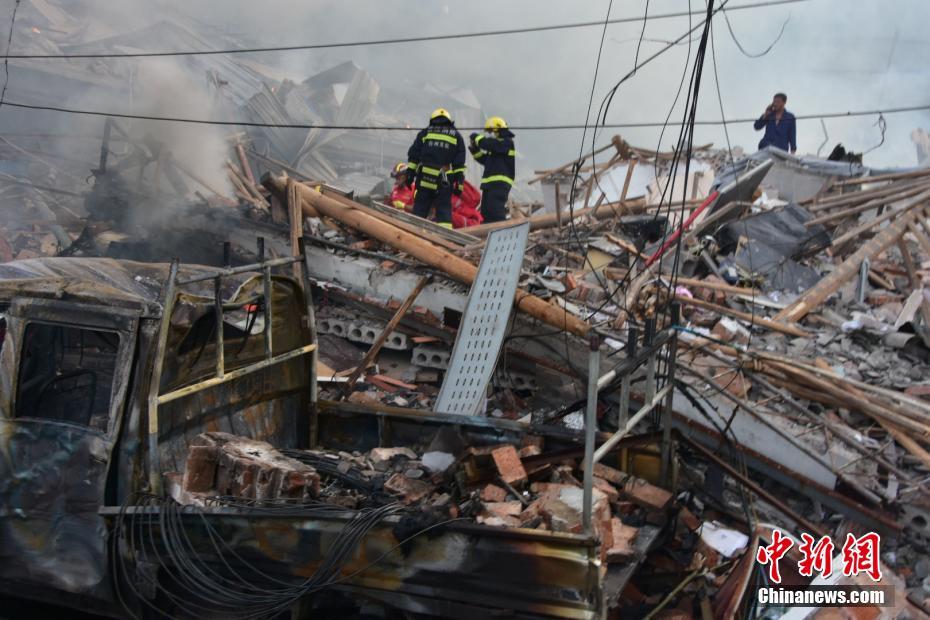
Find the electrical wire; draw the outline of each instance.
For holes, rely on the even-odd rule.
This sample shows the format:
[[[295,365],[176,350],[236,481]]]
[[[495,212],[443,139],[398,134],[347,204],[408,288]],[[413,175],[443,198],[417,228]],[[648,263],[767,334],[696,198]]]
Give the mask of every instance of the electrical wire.
[[[100,52],[65,54],[8,54],[0,57],[6,59],[101,59],[188,56],[223,55],[311,50],[401,44],[512,35],[594,27],[604,25],[603,20],[594,21],[465,33],[368,40],[362,41],[242,48],[232,48],[212,50],[190,50],[143,52]],[[730,10],[744,10],[804,2],[808,0],[769,0],[734,7]],[[683,17],[688,13],[678,12],[654,15],[651,19],[665,19]],[[609,19],[607,25],[626,23],[639,21],[639,17]]]
[[[262,500],[228,497],[209,498],[208,505],[228,509],[240,520],[270,516],[344,521],[344,525],[335,535],[315,572],[305,579],[269,573],[260,560],[245,555],[245,547],[233,547],[219,528],[225,515],[213,516],[201,509],[150,495],[131,496],[122,507],[115,521],[110,546],[116,594],[130,616],[137,617],[136,611],[144,607],[163,617],[175,617],[151,594],[156,593],[187,615],[221,614],[230,618],[272,618],[289,608],[298,600],[351,579],[381,562],[392,552],[419,536],[460,519],[445,520],[420,529],[365,566],[349,574],[342,573],[367,534],[386,519],[401,514],[405,508],[393,502],[377,507],[353,511],[316,501]]]
[[[879,143],[872,147],[867,150],[862,154],[863,156],[879,148],[883,145],[885,141],[885,137],[887,129],[887,122],[883,115],[879,112],[879,116],[876,122],[873,126],[879,127],[880,133],[881,135]]]
[[[30,104],[19,102],[4,101],[2,105],[8,107],[81,115],[192,124],[287,129],[324,129],[350,131],[396,131],[417,132],[421,128],[402,126],[381,126],[292,123],[269,123],[240,120],[221,120],[205,119],[177,116],[162,116],[121,113],[109,111],[81,109],[58,106]],[[930,110],[930,103],[892,108],[805,114],[796,114],[796,120],[842,118],[895,114]],[[645,128],[659,128],[667,126],[683,126],[684,122],[647,121],[646,122],[602,123],[597,124],[600,129]],[[576,130],[590,128],[590,124],[543,124],[516,126],[510,127],[516,131],[541,131]],[[695,120],[694,126],[720,126],[725,121],[718,120]],[[728,118],[725,122],[731,124],[754,122],[758,117]],[[461,131],[484,131],[483,125],[472,127],[456,127]],[[663,52],[673,48],[678,43],[673,43],[663,48]],[[640,69],[647,61],[638,64]]]
[[[754,54],[747,51],[736,37],[735,33],[726,11],[723,12],[723,13],[730,35],[740,52],[746,56],[753,59],[762,57],[768,54],[774,47],[782,37],[791,18],[790,13],[783,23],[779,33],[773,41],[761,52]]]
[[[11,49],[15,26],[16,14],[20,5],[21,0],[16,0],[13,8],[7,46],[7,56],[4,60],[4,68],[5,76],[2,91],[0,91],[0,108],[4,103],[5,95],[9,82],[9,66],[8,56]]]

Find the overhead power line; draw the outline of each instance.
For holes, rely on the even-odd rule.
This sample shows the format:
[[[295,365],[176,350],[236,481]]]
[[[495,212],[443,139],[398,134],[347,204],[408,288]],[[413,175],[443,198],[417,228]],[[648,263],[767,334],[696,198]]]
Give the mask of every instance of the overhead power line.
[[[245,48],[235,48],[211,50],[186,50],[143,52],[95,52],[66,54],[8,54],[0,58],[5,59],[91,59],[192,56],[279,52],[399,44],[500,36],[605,26],[605,22],[601,20],[584,22],[477,32],[370,40],[362,41]],[[767,1],[730,7],[729,11],[751,9],[804,2],[808,0],[767,0]],[[664,19],[686,17],[690,14],[686,11],[652,15],[649,19]],[[608,25],[643,21],[641,17],[626,17],[607,20]]]
[[[233,120],[216,120],[179,117],[116,113],[107,111],[87,110],[54,106],[36,105],[6,101],[1,105],[8,107],[81,115],[206,125],[291,129],[322,129],[352,131],[419,131],[422,127],[388,126],[338,125],[301,123],[283,124]],[[883,115],[930,110],[930,103],[911,106],[868,110],[831,112],[811,114],[795,114],[796,120],[854,117]],[[626,128],[648,128],[670,126],[681,126],[682,122],[651,121],[645,122],[611,123],[600,123],[598,127],[619,129]],[[586,125],[582,123],[570,124],[533,125],[511,126],[512,131],[544,131],[584,129]],[[729,119],[694,121],[694,125],[715,126],[726,124],[754,122],[758,117],[746,117]],[[484,131],[484,126],[478,127],[456,127],[461,131]]]

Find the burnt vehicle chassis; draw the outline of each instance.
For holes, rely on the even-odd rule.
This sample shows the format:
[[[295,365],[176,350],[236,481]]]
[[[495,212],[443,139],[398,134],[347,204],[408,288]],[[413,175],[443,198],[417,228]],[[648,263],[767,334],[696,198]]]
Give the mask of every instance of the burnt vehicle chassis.
[[[238,558],[270,579],[290,585],[314,578],[336,552],[343,559],[326,590],[415,613],[461,617],[507,612],[516,617],[596,618],[606,614],[606,598],[617,595],[636,564],[603,566],[599,559],[593,535],[489,527],[461,521],[410,527],[399,514],[380,515],[346,553],[342,533],[359,517],[355,511],[309,511],[229,504],[195,510],[179,509],[164,499],[163,473],[183,471],[189,442],[201,432],[221,431],[265,441],[278,448],[306,448],[312,436],[329,449],[363,449],[398,444],[451,424],[482,445],[515,441],[528,427],[511,421],[317,401],[312,301],[305,263],[303,281],[276,273],[306,260],[302,257],[277,259],[232,269],[73,258],[37,259],[0,265],[0,304],[6,323],[0,359],[0,588],[13,595],[51,600],[118,616],[162,605],[173,588],[158,575],[183,558],[166,556],[167,527],[181,528],[195,561],[229,570],[229,557]],[[581,450],[584,436],[564,428],[534,428],[558,449]],[[312,588],[293,598],[291,610],[310,609],[320,598]],[[146,532],[146,539],[133,548],[125,546],[127,532]],[[658,538],[658,528],[640,541],[643,553]],[[615,436],[611,450],[636,442],[636,438]],[[169,562],[141,561],[138,551]],[[219,539],[228,553],[209,552]],[[175,604],[177,615],[196,615]]]

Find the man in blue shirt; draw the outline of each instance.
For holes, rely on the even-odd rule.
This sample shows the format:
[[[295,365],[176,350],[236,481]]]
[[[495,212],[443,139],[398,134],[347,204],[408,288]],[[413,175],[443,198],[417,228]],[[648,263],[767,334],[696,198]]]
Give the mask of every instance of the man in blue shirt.
[[[774,146],[785,151],[790,151],[793,155],[796,151],[796,120],[794,115],[784,108],[788,97],[783,93],[776,93],[773,98],[772,104],[768,106],[763,114],[754,124],[754,129],[758,131],[764,127],[765,133],[758,146],[759,150],[768,146]]]

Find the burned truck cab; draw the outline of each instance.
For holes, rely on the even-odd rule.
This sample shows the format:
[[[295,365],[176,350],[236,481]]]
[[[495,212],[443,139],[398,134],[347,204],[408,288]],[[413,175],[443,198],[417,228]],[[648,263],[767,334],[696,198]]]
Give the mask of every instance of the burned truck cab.
[[[280,447],[303,447],[308,441],[309,358],[297,355],[160,404],[156,397],[211,380],[220,365],[228,375],[278,352],[304,348],[311,340],[302,289],[292,278],[270,276],[270,289],[264,286],[262,275],[246,272],[224,277],[217,288],[213,277],[175,289],[169,320],[163,320],[167,279],[194,280],[208,270],[191,265],[174,272],[169,265],[95,258],[45,258],[0,264],[0,585],[8,594],[62,599],[104,609],[114,603],[108,571],[106,523],[100,508],[130,503],[135,494],[152,491],[153,481],[171,483],[164,474],[183,471],[189,440],[205,431],[221,431],[268,441]],[[263,313],[264,298],[269,291],[275,313]],[[214,302],[218,297],[224,307],[218,321]],[[269,316],[274,325],[275,343],[269,339]]]

